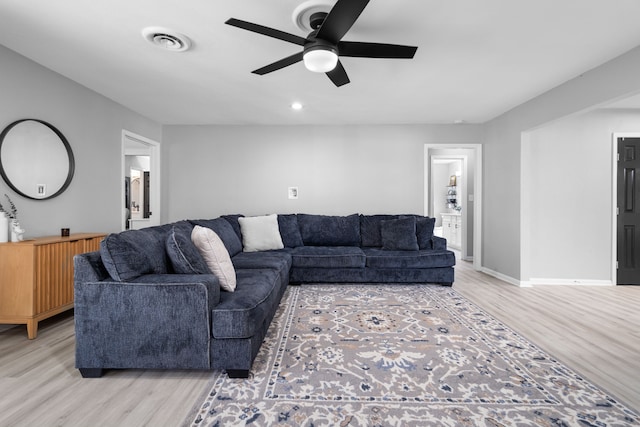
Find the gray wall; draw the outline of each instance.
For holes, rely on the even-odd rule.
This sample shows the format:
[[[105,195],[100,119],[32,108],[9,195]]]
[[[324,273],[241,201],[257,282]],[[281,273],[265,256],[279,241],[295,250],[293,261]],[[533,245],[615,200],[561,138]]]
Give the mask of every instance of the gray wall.
[[[522,213],[530,217],[525,221],[530,225],[523,233],[522,240],[530,249],[528,257],[523,260],[524,271],[529,271],[529,277],[521,278],[534,283],[610,283],[615,249],[612,245],[614,217],[614,166],[612,133],[621,132],[640,132],[640,115],[638,111],[610,110],[598,110],[555,122],[529,132],[522,148],[528,160],[523,167],[523,197],[528,198],[528,209]]]
[[[75,176],[66,192],[55,199],[36,201],[18,196],[0,179],[0,195],[4,207],[6,199],[3,194],[8,194],[17,206],[19,220],[26,231],[25,238],[59,234],[62,227],[68,227],[73,232],[108,232],[120,230],[122,214],[121,209],[121,132],[125,129],[159,140],[162,134],[161,126],[66,78],[0,45],[0,125],[2,129],[15,120],[26,118],[37,118],[50,123],[63,133],[71,146],[75,156],[76,165]]]
[[[522,170],[521,163],[530,161],[521,151],[522,133],[547,124],[553,121],[594,108],[604,103],[640,92],[640,46],[603,65],[587,72],[521,105],[485,124],[483,183],[483,235],[482,264],[486,271],[499,273],[502,278],[519,280],[530,277],[527,263],[520,262],[530,256],[529,242],[520,240],[522,231],[528,233],[529,225],[525,219],[521,218]]]
[[[164,181],[165,195],[163,208],[168,214],[168,221],[197,216],[210,217],[226,213],[260,214],[293,212],[326,214],[375,213],[424,213],[424,145],[428,143],[478,143],[481,139],[482,126],[464,125],[380,126],[165,126],[163,135]],[[298,186],[300,199],[290,201],[286,195],[288,186]]]

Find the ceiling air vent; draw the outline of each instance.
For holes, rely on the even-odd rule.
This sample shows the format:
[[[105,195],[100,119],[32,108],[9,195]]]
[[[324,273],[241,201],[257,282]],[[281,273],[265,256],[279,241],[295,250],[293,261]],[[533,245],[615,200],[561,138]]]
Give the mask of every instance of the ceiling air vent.
[[[160,27],[148,27],[142,30],[143,37],[149,42],[164,49],[175,52],[182,52],[187,50],[191,47],[191,42],[188,37],[172,30]]]

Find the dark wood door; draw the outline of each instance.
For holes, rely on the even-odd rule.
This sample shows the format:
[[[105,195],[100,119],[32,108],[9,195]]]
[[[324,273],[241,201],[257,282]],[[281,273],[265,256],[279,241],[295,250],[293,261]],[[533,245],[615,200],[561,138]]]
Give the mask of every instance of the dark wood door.
[[[618,215],[617,222],[617,259],[618,263],[617,276],[617,284],[640,284],[640,138],[618,138],[617,200]]]

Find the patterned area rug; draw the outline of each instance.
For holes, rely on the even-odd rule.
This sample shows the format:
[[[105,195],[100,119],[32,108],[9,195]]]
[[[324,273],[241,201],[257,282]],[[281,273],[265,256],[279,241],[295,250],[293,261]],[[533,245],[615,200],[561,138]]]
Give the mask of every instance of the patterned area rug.
[[[461,296],[452,288],[424,285],[305,285],[298,287],[289,287],[253,367],[251,379],[231,380],[223,373],[216,373],[211,391],[188,422],[192,426],[481,426],[634,426],[640,423],[636,414]]]

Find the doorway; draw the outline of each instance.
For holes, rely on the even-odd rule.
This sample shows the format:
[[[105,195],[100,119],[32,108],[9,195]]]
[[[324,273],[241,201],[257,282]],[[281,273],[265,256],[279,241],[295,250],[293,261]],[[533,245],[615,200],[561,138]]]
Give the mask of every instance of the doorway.
[[[482,239],[481,235],[482,193],[482,144],[426,144],[424,155],[425,172],[424,201],[424,214],[442,220],[442,213],[460,214],[459,216],[447,217],[449,221],[456,220],[460,222],[462,232],[459,237],[461,256],[462,260],[473,261],[474,270],[481,270],[481,257]],[[460,177],[455,176],[455,182],[451,179],[456,173],[449,173],[454,169],[447,169],[446,182],[440,180],[436,173],[442,163],[450,164],[457,161],[460,166]],[[456,204],[447,204],[452,182],[454,185]],[[445,204],[439,203],[444,193]],[[455,244],[451,246],[457,249]]]
[[[138,229],[160,224],[160,143],[130,132],[123,129],[122,136],[122,202],[122,230]]]
[[[614,157],[617,161],[615,184],[618,190],[614,192],[616,196],[616,229],[614,233],[616,241],[615,247],[616,251],[616,276],[615,284],[620,285],[640,285],[640,148],[640,135],[636,136],[621,136],[614,138],[616,153]]]

